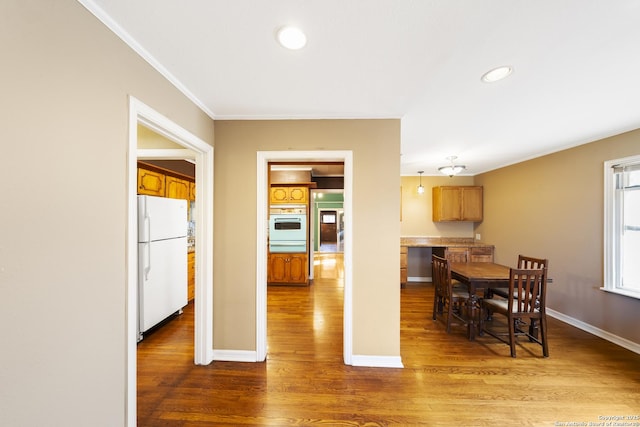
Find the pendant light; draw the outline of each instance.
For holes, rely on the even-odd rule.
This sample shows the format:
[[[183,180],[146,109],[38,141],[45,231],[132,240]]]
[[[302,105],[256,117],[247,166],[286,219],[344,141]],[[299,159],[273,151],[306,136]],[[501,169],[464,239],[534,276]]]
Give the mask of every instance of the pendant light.
[[[454,165],[454,160],[457,159],[457,156],[450,156],[446,158],[451,161],[450,162],[451,164],[447,166],[439,167],[438,170],[445,175],[447,175],[450,177],[456,175],[466,169],[466,166],[462,165]]]
[[[420,176],[420,182],[418,187],[417,188],[417,193],[419,194],[423,194],[425,191],[425,189],[421,182],[421,178],[424,171],[418,171],[418,172]]]

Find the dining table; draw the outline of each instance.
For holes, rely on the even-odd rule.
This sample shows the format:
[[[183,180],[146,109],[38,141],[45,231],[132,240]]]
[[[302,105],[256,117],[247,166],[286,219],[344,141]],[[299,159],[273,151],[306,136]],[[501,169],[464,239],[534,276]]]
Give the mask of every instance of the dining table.
[[[477,302],[478,298],[478,293],[482,292],[481,298],[488,297],[490,289],[497,288],[506,288],[509,286],[510,272],[510,267],[492,262],[451,262],[450,267],[451,277],[468,286],[470,297],[468,304],[469,315],[468,326],[468,334],[469,340],[475,340],[477,325],[476,320],[479,315]]]

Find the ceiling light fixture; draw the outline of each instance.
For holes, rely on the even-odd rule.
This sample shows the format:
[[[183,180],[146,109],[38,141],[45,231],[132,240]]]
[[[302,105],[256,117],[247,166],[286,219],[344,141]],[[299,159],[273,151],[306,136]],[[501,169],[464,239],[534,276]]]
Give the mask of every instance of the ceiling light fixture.
[[[307,39],[305,34],[299,28],[291,26],[284,26],[278,30],[276,36],[279,43],[284,47],[288,49],[295,50],[301,49],[306,45]]]
[[[420,182],[418,187],[417,188],[417,193],[419,194],[423,194],[425,191],[425,189],[421,182],[421,178],[424,171],[418,171],[418,172],[420,176]]]
[[[503,79],[509,76],[513,71],[513,66],[500,66],[489,71],[482,75],[481,79],[483,82],[490,83],[498,81]]]
[[[466,166],[462,165],[454,165],[454,160],[457,159],[457,156],[450,156],[446,158],[450,161],[451,164],[447,166],[439,167],[438,170],[445,175],[447,175],[450,177],[456,175],[466,169]]]

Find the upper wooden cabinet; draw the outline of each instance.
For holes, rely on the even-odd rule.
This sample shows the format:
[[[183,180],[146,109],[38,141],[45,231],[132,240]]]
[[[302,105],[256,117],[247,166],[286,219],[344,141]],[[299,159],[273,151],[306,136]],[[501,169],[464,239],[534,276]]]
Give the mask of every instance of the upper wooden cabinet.
[[[304,186],[274,186],[270,188],[270,204],[308,204],[308,187]]]
[[[166,197],[178,199],[190,200],[190,182],[176,177],[170,176],[166,176]]]
[[[475,222],[482,221],[483,217],[483,187],[477,186],[441,186],[439,187],[433,187],[433,198],[432,202],[433,206],[433,213],[432,218],[434,222],[447,221],[471,221]]]
[[[165,175],[161,173],[142,168],[138,168],[138,194],[165,197]]]
[[[191,201],[195,201],[196,199],[196,186],[194,182],[190,182],[189,187],[189,200]]]
[[[175,172],[164,169],[154,165],[138,162],[138,194],[189,200],[195,200],[195,184],[190,177],[181,175]]]

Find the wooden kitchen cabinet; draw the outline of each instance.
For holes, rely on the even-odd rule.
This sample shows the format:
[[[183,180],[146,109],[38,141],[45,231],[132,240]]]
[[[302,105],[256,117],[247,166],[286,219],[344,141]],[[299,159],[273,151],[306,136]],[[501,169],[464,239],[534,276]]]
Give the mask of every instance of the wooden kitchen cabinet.
[[[470,258],[470,262],[494,262],[494,246],[472,246],[469,248]]]
[[[189,200],[190,194],[190,182],[179,178],[166,175],[166,197],[170,198],[179,199]]]
[[[190,182],[189,185],[189,200],[191,201],[195,201],[196,199],[196,187],[195,182]]]
[[[432,194],[432,219],[434,222],[447,221],[471,221],[475,222],[482,221],[483,217],[483,187],[479,186],[441,186],[437,187],[433,187]]]
[[[187,277],[188,297],[188,301],[194,300],[195,294],[195,252],[191,251],[193,252],[188,252],[187,257]]]
[[[142,168],[138,168],[138,176],[137,180],[138,184],[137,193],[143,195],[147,195],[163,197],[165,196],[165,185],[166,183],[164,174]]]
[[[268,282],[282,284],[307,284],[308,279],[307,266],[307,253],[269,253]]]
[[[408,278],[408,274],[407,270],[408,266],[408,247],[404,246],[400,246],[400,283],[404,286],[407,282]]]
[[[270,189],[270,204],[308,204],[308,187],[302,186],[272,186]]]

